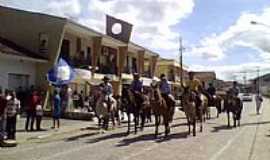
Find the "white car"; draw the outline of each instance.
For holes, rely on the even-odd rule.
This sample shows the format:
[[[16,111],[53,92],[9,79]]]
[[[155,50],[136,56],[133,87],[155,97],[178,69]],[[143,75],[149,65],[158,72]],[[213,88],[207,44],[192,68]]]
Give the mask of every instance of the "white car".
[[[248,93],[244,93],[241,97],[242,101],[252,101],[253,99],[252,95]]]

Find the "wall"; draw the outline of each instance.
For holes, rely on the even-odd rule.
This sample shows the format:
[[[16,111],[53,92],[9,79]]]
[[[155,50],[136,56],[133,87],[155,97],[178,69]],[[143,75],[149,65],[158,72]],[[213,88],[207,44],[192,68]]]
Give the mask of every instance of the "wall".
[[[24,60],[22,61],[18,59],[12,58],[8,58],[1,56],[0,57],[0,81],[1,81],[0,85],[2,88],[3,89],[8,89],[8,73],[21,74],[26,75],[30,75],[29,80],[29,86],[37,84],[35,82],[36,77],[35,76],[36,73],[35,64],[34,62],[26,61]]]
[[[47,84],[46,77],[46,73],[53,65],[58,53],[59,46],[61,43],[62,35],[66,21],[65,19],[46,15],[42,14],[34,13],[2,7],[0,7],[0,36],[9,40],[23,47],[36,53],[39,53],[39,39],[40,33],[45,33],[48,37],[48,55],[41,55],[46,56],[50,60],[48,64],[44,65],[37,65],[37,77],[36,81],[38,85],[43,85]]]
[[[93,53],[93,42],[92,38],[89,38],[83,37],[74,33],[72,33],[67,30],[66,31],[64,35],[64,39],[69,40],[70,42],[70,55],[72,58],[76,56],[76,54],[80,54],[77,51],[77,38],[80,38],[81,40],[81,51],[84,51],[84,53],[87,53],[87,47],[90,47],[91,49],[91,53]]]

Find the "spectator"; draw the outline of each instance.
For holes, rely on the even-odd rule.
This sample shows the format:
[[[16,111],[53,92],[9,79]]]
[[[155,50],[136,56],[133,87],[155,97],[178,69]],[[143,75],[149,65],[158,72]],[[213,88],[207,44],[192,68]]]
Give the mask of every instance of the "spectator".
[[[53,105],[53,125],[52,129],[56,128],[56,124],[57,124],[57,128],[60,128],[60,124],[61,110],[61,98],[58,91],[56,91],[54,92]]]
[[[76,90],[73,94],[73,101],[75,109],[77,109],[79,106],[79,95]]]
[[[62,111],[60,112],[64,113],[66,111],[68,103],[68,97],[67,90],[67,86],[66,86],[62,88],[60,92],[61,103],[61,107]]]
[[[33,91],[33,92],[31,96],[29,102],[30,100],[29,105],[27,109],[27,115],[26,119],[25,130],[28,131],[29,123],[29,121],[31,121],[30,124],[30,130],[32,131],[34,130],[33,126],[34,128],[34,123],[36,116],[36,107],[38,104],[40,100],[40,98],[37,93],[37,91]]]
[[[4,95],[3,94],[1,88],[0,91],[0,141],[5,139],[6,134],[5,130],[6,126],[6,107],[7,101]]]
[[[84,95],[83,97],[83,91],[81,91],[79,95],[79,105],[82,109],[84,106],[84,97],[83,99]]]
[[[40,96],[36,106],[36,127],[37,131],[41,131],[42,129],[41,128],[41,124],[43,113],[43,109],[41,99],[41,98]]]
[[[7,108],[6,106],[7,114],[6,127],[7,135],[7,139],[15,140],[16,138],[16,128],[17,114],[20,107],[19,105],[20,105],[19,101],[16,97],[16,96],[15,92],[12,92],[7,100]]]

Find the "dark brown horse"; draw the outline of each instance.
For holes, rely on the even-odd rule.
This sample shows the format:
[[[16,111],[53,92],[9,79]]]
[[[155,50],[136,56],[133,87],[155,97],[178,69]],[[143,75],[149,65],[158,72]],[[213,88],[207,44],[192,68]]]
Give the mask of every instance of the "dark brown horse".
[[[174,106],[168,106],[165,100],[162,96],[158,87],[159,86],[152,86],[150,93],[150,102],[154,116],[155,116],[155,136],[157,139],[159,126],[161,122],[161,116],[163,119],[163,123],[165,127],[165,136],[167,136],[170,132],[170,128],[169,124],[172,120],[173,118],[173,114],[172,110],[174,110]]]
[[[145,121],[145,113],[143,112],[144,106],[144,99],[142,94],[140,93],[135,93],[131,91],[131,90],[127,88],[123,88],[122,99],[122,108],[125,112],[126,111],[128,119],[128,129],[127,134],[130,134],[131,115],[132,114],[134,118],[134,130],[136,135],[139,123],[140,117],[141,119],[141,130],[143,130]]]
[[[225,99],[224,100],[224,109],[227,113],[228,123],[228,127],[230,127],[230,113],[232,113],[234,123],[234,127],[236,127],[236,123],[238,122],[238,126],[240,126],[241,115],[243,107],[243,104],[241,100],[237,97],[235,97],[229,94],[227,94]]]

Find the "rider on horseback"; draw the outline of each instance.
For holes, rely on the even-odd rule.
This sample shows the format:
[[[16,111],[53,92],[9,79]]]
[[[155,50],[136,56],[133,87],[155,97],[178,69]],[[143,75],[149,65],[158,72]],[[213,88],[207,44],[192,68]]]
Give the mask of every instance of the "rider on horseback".
[[[171,88],[169,83],[165,75],[166,74],[161,74],[160,78],[161,80],[160,85],[159,83],[160,91],[162,96],[165,100],[167,104],[167,106],[170,106],[170,104],[174,103],[174,98],[171,93]]]
[[[104,82],[100,85],[102,93],[103,93],[104,97],[104,101],[107,103],[108,107],[108,111],[110,111],[112,103],[113,103],[113,96],[112,98],[113,93],[113,89],[111,83],[109,82],[110,80],[110,78],[106,76],[104,76],[103,81]]]
[[[202,85],[199,79],[195,79],[194,76],[194,72],[189,72],[189,77],[188,86],[190,90],[194,93],[195,93],[196,96],[195,97],[196,107],[198,108],[200,106],[201,102],[200,96],[199,94],[201,90],[202,92]]]
[[[143,89],[143,83],[140,79],[140,75],[138,73],[134,73],[133,76],[134,76],[134,80],[132,81],[130,89],[133,93],[135,97],[137,102],[141,101],[142,103],[143,99],[142,95]]]
[[[239,97],[238,97],[240,90],[236,81],[233,82],[233,87],[229,89],[228,94],[229,92],[229,94],[232,98],[236,98],[237,102],[240,103],[240,101],[241,101]]]
[[[216,95],[216,89],[211,82],[210,84],[209,82],[209,88],[208,86],[207,92],[209,96],[209,101],[210,105],[213,105],[214,99]]]

